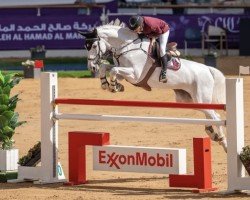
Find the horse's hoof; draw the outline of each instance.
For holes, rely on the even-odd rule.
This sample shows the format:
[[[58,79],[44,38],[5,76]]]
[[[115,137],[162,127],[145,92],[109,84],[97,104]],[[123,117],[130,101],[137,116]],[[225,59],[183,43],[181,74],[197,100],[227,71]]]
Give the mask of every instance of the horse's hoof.
[[[117,86],[117,90],[120,92],[124,92],[125,90],[124,86],[122,84],[118,83]]]
[[[109,91],[114,93],[117,92],[123,92],[125,90],[123,85],[119,83],[118,82],[115,86],[111,84],[109,86]]]
[[[109,91],[113,93],[115,93],[119,91],[114,87],[109,87]]]
[[[226,153],[227,153],[227,140],[225,138],[220,141],[219,142],[219,143],[223,148]]]
[[[116,93],[117,91],[113,89],[108,90],[113,93]]]
[[[109,89],[109,84],[102,84],[101,87],[103,90]]]

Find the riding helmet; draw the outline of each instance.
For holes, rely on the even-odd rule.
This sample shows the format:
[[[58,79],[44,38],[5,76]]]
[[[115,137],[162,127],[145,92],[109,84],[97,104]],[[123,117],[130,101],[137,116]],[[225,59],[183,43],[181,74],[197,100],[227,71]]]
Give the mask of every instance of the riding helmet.
[[[129,27],[131,30],[135,30],[137,28],[142,25],[143,21],[143,17],[142,17],[138,15],[134,15],[136,16],[132,16],[129,20]]]

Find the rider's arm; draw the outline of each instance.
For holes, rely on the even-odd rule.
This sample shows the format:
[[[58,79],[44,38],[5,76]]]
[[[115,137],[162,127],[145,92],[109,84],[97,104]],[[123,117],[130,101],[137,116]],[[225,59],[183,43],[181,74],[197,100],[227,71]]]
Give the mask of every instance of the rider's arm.
[[[143,30],[145,34],[149,37],[157,37],[162,34],[168,31],[169,29],[169,28],[168,24],[164,21],[160,19],[156,18],[148,17],[144,17],[144,30]]]

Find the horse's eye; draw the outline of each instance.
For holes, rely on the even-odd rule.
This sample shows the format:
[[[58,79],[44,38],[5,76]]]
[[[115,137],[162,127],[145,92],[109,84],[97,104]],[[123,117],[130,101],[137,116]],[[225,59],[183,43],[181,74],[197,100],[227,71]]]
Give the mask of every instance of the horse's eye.
[[[88,43],[86,43],[85,46],[88,51],[91,49],[92,45]]]
[[[96,43],[95,45],[94,43],[92,46],[93,49],[96,49],[97,47]]]

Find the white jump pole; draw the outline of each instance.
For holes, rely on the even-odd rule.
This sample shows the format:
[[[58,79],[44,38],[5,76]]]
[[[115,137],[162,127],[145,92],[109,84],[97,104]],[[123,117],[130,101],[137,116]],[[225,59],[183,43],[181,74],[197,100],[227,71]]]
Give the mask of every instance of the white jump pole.
[[[227,137],[228,144],[227,155],[228,181],[228,189],[227,193],[232,193],[236,192],[240,190],[250,190],[250,177],[246,177],[244,167],[239,159],[239,155],[242,150],[242,147],[244,147],[244,111],[243,88],[243,78],[233,79],[226,79],[226,105],[227,115],[226,119]]]
[[[134,116],[130,116],[110,115],[100,115],[80,114],[69,114],[57,113],[59,114],[55,114],[55,118],[59,120],[60,119],[74,120],[101,121],[114,121],[139,122],[156,122],[172,124],[189,124],[208,125],[225,126],[226,122],[225,120],[202,119],[179,118],[175,118],[157,117],[150,117]]]

